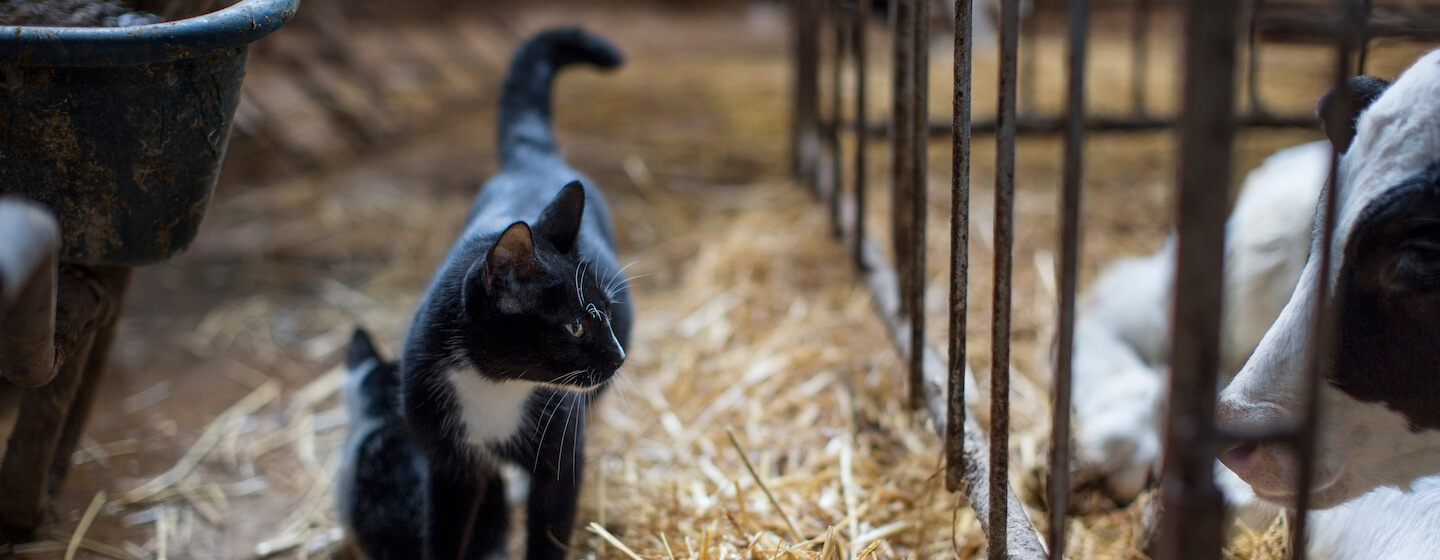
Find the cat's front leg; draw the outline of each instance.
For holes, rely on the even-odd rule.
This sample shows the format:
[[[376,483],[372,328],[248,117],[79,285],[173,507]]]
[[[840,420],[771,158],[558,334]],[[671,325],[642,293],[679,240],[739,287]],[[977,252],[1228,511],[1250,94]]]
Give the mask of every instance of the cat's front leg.
[[[530,486],[527,521],[527,544],[526,551],[528,560],[563,560],[568,554],[583,474],[584,454],[584,425],[581,421],[565,432],[565,446],[558,447],[549,442],[538,452],[556,458],[553,462],[543,459],[535,463]]]
[[[495,468],[461,463],[432,466],[430,476],[430,510],[427,515],[425,536],[429,560],[479,560],[505,557],[505,539],[508,529],[508,511],[503,480]]]

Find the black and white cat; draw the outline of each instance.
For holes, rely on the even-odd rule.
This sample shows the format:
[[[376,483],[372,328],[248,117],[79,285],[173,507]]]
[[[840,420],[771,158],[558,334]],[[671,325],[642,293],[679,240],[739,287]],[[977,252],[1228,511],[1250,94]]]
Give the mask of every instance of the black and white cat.
[[[389,529],[423,534],[425,557],[440,560],[503,556],[509,518],[500,466],[508,460],[531,474],[526,549],[528,559],[565,558],[582,478],[586,409],[624,362],[632,318],[627,289],[615,256],[615,240],[607,204],[593,184],[567,165],[557,150],[551,124],[551,83],[557,70],[576,61],[610,69],[622,63],[619,51],[603,39],[575,28],[544,31],[524,43],[515,55],[505,81],[498,120],[500,171],[484,185],[474,204],[464,231],[435,275],[415,315],[401,358],[402,416],[427,465],[419,522]]]
[[[398,362],[383,360],[364,328],[356,328],[346,355],[347,373],[342,395],[349,415],[349,429],[334,482],[337,511],[342,522],[350,531],[359,546],[371,560],[411,559],[423,546],[420,516],[425,509],[428,463],[404,422],[401,404],[401,380]]]

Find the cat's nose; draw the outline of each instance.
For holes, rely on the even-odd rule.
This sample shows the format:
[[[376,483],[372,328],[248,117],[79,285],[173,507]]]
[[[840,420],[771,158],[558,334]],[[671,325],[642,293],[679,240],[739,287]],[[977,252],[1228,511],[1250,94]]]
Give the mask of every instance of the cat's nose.
[[[610,366],[617,368],[624,364],[626,354],[623,348],[617,344],[616,347],[616,354],[611,357],[610,362]]]

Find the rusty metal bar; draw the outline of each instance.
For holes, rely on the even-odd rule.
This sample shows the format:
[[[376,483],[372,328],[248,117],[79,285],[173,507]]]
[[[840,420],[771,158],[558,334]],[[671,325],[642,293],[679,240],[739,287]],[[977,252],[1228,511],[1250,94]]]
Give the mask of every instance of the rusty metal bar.
[[[60,369],[55,344],[58,252],[62,243],[58,222],[52,212],[44,206],[18,197],[0,197],[0,277],[0,376],[22,387],[38,387],[52,380]]]
[[[815,177],[818,149],[818,132],[819,114],[818,107],[819,91],[818,76],[819,54],[818,23],[813,5],[818,0],[791,0],[792,23],[794,30],[792,47],[796,63],[793,87],[792,140],[792,164],[794,172],[806,186],[813,190],[816,186]]]
[[[991,458],[989,466],[990,488],[1007,488],[1008,470],[1011,299],[1014,235],[1014,191],[1016,139],[1016,85],[1018,38],[1018,0],[1003,0],[1001,10],[999,84],[997,118],[998,123],[995,180],[994,259],[991,384],[991,423],[990,436]],[[1002,491],[990,494],[990,530],[987,539],[990,560],[999,560],[1007,557],[1007,544],[1003,528],[1007,525],[1006,492]]]
[[[1131,25],[1131,103],[1132,113],[1138,117],[1147,113],[1145,88],[1148,74],[1148,50],[1147,46],[1148,28],[1150,17],[1150,0],[1134,0]]]
[[[1365,74],[1367,66],[1370,45],[1369,24],[1369,20],[1372,4],[1372,0],[1363,0],[1363,15],[1359,25],[1362,35],[1358,38],[1359,43],[1358,47],[1359,51],[1356,67],[1356,74]]]
[[[907,225],[914,216],[910,205],[912,201],[914,138],[911,128],[916,94],[914,76],[914,34],[916,27],[913,22],[915,5],[922,0],[893,0],[892,5],[892,40],[894,48],[893,77],[893,110],[890,130],[892,154],[891,185],[892,204],[891,211],[892,247],[901,281],[898,287],[902,313],[908,316],[914,311],[910,308],[911,299],[907,294],[910,284],[914,241],[909,237],[910,229]]]
[[[842,100],[844,63],[847,52],[846,44],[847,34],[843,4],[845,0],[829,0],[829,18],[833,29],[833,51],[831,59],[831,122],[841,122],[843,118],[843,105]],[[835,238],[841,238],[843,234],[840,228],[841,220],[839,215],[841,194],[843,190],[843,160],[839,127],[824,128],[830,151],[830,183],[828,193],[833,231]]]
[[[1161,497],[1163,512],[1156,560],[1219,559],[1223,535],[1222,524],[1223,500],[1212,479],[1217,450],[1213,422],[1219,362],[1223,253],[1223,231],[1231,173],[1231,154],[1234,132],[1234,90],[1239,0],[1188,0],[1184,6],[1185,38],[1182,62],[1184,70],[1177,173],[1177,260],[1175,293],[1185,295],[1175,299],[1172,330],[1172,369]]]
[[[928,119],[929,33],[930,0],[917,0],[912,18],[914,50],[912,55],[914,92],[909,127],[912,145],[910,171],[910,230],[911,272],[909,280],[909,301],[912,349],[909,353],[910,384],[910,407],[918,411],[924,407],[923,380],[923,347],[925,343],[925,310],[924,299],[926,274],[925,257],[927,242],[928,146],[926,128]]]
[[[1267,113],[1260,98],[1259,89],[1259,34],[1258,27],[1259,17],[1264,5],[1264,0],[1252,0],[1250,7],[1250,13],[1247,40],[1247,99],[1249,104],[1248,113],[1253,114],[1263,114]]]
[[[954,30],[954,65],[952,133],[950,264],[948,374],[946,398],[946,430],[945,434],[946,488],[952,492],[961,490],[967,466],[962,442],[966,435],[965,386],[963,382],[967,365],[968,258],[971,137],[970,127],[973,59],[973,0],[956,0]]]
[[[1050,459],[1050,496],[1049,549],[1052,560],[1064,559],[1069,491],[1070,423],[1073,346],[1080,239],[1081,231],[1079,227],[1082,189],[1085,100],[1084,96],[1089,14],[1089,0],[1071,0],[1069,7],[1069,50],[1066,116],[1068,123],[1064,147],[1062,186],[1060,205],[1061,224],[1058,242],[1060,249],[1057,324],[1057,366],[1054,376]]]
[[[1085,130],[1095,132],[1140,132],[1166,130],[1176,128],[1178,120],[1171,118],[1140,116],[1086,116]],[[1316,117],[1312,114],[1298,115],[1247,114],[1234,116],[1235,127],[1248,128],[1270,128],[1285,129],[1296,128],[1313,129]],[[1062,116],[1023,116],[1016,119],[1017,134],[1026,135],[1059,134],[1065,132],[1067,120]],[[997,131],[998,121],[992,118],[972,120],[971,128],[972,134],[989,134]],[[949,137],[951,133],[951,122],[931,122],[927,128],[930,137]],[[877,123],[864,127],[867,135],[881,138],[889,133],[886,125]],[[848,128],[854,128],[854,123],[846,122],[841,125]],[[822,127],[832,127],[834,123],[825,122]]]
[[[1333,235],[1337,219],[1337,194],[1341,188],[1338,167],[1340,160],[1339,150],[1332,145],[1331,164],[1328,187],[1321,204],[1323,215],[1317,288],[1309,352],[1306,357],[1308,378],[1304,398],[1303,418],[1296,442],[1296,450],[1300,465],[1296,491],[1295,518],[1291,528],[1291,559],[1304,560],[1307,555],[1307,537],[1308,513],[1314,476],[1314,455],[1317,436],[1320,390],[1335,361],[1336,312],[1329,296]],[[1335,68],[1335,100],[1340,110],[1321,116],[1327,119],[1326,128],[1330,130],[1348,130],[1354,125],[1350,120],[1354,112],[1354,97],[1348,86],[1351,56],[1361,36],[1367,6],[1356,0],[1336,0],[1345,15],[1338,41]]]
[[[1344,13],[1331,10],[1328,4],[1292,0],[1273,0],[1259,22],[1260,33],[1267,42],[1322,45],[1333,45],[1347,33]],[[1373,6],[1365,20],[1364,37],[1374,39],[1395,39],[1414,42],[1427,42],[1440,39],[1440,6],[1430,2],[1399,3],[1391,2]]]
[[[856,241],[853,246],[855,265],[863,270],[864,261],[859,240],[866,238],[865,215],[865,204],[867,184],[867,140],[869,136],[866,132],[867,74],[866,36],[868,31],[867,6],[862,5],[862,0],[853,0],[852,5],[852,45],[856,77],[854,122],[851,128],[855,132],[854,193],[855,218],[854,229]]]
[[[856,198],[841,200],[844,205],[854,204],[856,208],[842,208],[843,230],[852,233],[860,270],[879,316],[882,320],[897,350],[908,363],[914,360],[909,354],[918,352],[923,374],[921,387],[925,409],[931,417],[933,426],[939,434],[955,433],[962,434],[957,446],[962,459],[952,464],[976,466],[989,463],[989,444],[979,427],[971,420],[965,420],[964,407],[976,405],[963,399],[963,395],[977,395],[974,379],[962,361],[958,372],[952,378],[939,354],[925,343],[912,344],[912,325],[908,320],[911,316],[902,313],[900,287],[903,281],[880,247],[864,234],[863,188],[857,190]],[[1011,559],[1036,560],[1045,558],[1044,548],[1021,503],[1008,488],[1008,481],[1001,480],[999,494],[1004,497],[1003,506],[1008,512],[1005,525],[999,528],[1000,542],[1008,543]],[[984,469],[969,468],[962,471],[956,489],[966,495],[987,535],[997,533],[990,528],[991,486]],[[857,69],[864,68],[864,11],[862,6],[853,17],[862,24],[856,26]],[[959,395],[963,428],[950,427],[949,395]],[[857,85],[858,118],[863,123],[863,86]],[[969,10],[961,9],[963,17],[969,18]],[[857,142],[857,150],[863,150],[862,140]],[[862,69],[858,83],[864,83]],[[857,167],[864,164],[857,157]]]
[[[877,312],[884,323],[897,351],[908,360],[907,352],[911,349],[908,325],[900,312],[896,287],[899,281],[896,269],[888,263],[879,245],[867,238],[858,240],[864,260],[865,282]],[[984,533],[990,536],[998,531],[991,525],[992,486],[985,470],[977,466],[989,464],[990,448],[982,430],[972,419],[966,419],[964,428],[953,431],[963,434],[963,464],[976,467],[964,469],[959,489],[966,497]],[[1006,496],[1007,524],[997,530],[1003,535],[1001,542],[1008,542],[1010,560],[1039,560],[1047,558],[1039,536],[1014,492],[1009,489],[1008,481],[1002,481],[999,494]],[[946,407],[949,390],[945,363],[939,353],[923,344],[924,385],[926,409],[938,434],[946,434],[952,431],[947,422]],[[974,395],[978,392],[972,373],[966,367],[960,382],[966,394]],[[965,406],[976,406],[968,399]]]
[[[1020,23],[1020,40],[1022,44],[1019,52],[1020,56],[1020,63],[1018,87],[1019,91],[1019,100],[1017,112],[1021,115],[1029,115],[1034,113],[1038,71],[1038,35],[1039,17],[1032,12],[1031,17],[1024,18]]]

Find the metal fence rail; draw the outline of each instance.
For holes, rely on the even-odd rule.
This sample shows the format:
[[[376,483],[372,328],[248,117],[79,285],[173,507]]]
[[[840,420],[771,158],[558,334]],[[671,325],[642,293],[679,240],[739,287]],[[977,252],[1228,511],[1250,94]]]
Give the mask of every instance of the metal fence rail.
[[[1191,0],[1178,7],[1184,30],[1180,111],[1174,118],[1149,114],[1146,101],[1147,24],[1153,19],[1152,0],[1132,0],[1129,37],[1132,48],[1129,115],[1089,115],[1084,95],[1091,1],[1068,0],[1066,96],[1063,115],[1039,115],[1031,111],[1033,91],[1033,42],[1033,26],[1019,24],[1019,0],[1001,0],[998,109],[994,119],[972,120],[973,0],[955,1],[953,111],[950,123],[928,122],[929,0],[893,0],[890,8],[892,87],[890,118],[886,124],[867,121],[868,3],[854,0],[791,0],[795,17],[795,162],[797,174],[825,203],[908,370],[910,406],[926,412],[945,441],[946,489],[965,494],[986,536],[990,558],[1064,558],[1069,494],[1071,375],[1079,264],[1085,132],[1174,129],[1178,140],[1176,164],[1177,292],[1172,324],[1172,395],[1169,403],[1156,559],[1219,559],[1223,538],[1223,500],[1212,478],[1216,453],[1237,435],[1221,433],[1212,422],[1218,378],[1224,223],[1230,182],[1233,137],[1242,127],[1315,127],[1313,115],[1277,116],[1265,110],[1257,92],[1259,39],[1273,35],[1283,42],[1337,42],[1336,90],[1343,88],[1358,52],[1361,69],[1368,38],[1415,29],[1414,22],[1386,11],[1385,27],[1368,28],[1368,0],[1336,0],[1335,16],[1305,27],[1289,12],[1269,13],[1261,0]],[[1058,300],[1046,547],[1008,484],[1010,304],[1017,135],[1028,133],[1064,133],[1059,215]],[[967,366],[966,331],[971,142],[978,133],[995,133],[996,152],[990,433],[986,437],[967,413],[977,386]],[[924,299],[928,137],[951,139],[950,275],[947,358],[925,343]],[[887,137],[890,150],[892,264],[866,230],[868,138]],[[1324,360],[1313,354],[1303,425],[1282,433],[1249,435],[1290,444],[1301,457],[1301,488],[1308,487],[1313,468],[1315,408]],[[822,25],[831,25],[830,115],[822,122],[819,109]],[[1249,41],[1249,109],[1237,114],[1234,91],[1240,40]],[[1326,197],[1322,256],[1329,260],[1335,197]],[[1305,517],[1293,521],[1292,556],[1304,558]],[[1320,298],[1315,334],[1322,344],[1330,334],[1325,298]],[[852,67],[854,104],[847,119],[843,105],[844,68]],[[1248,12],[1248,36],[1241,38],[1239,28]],[[849,190],[843,185],[847,162],[852,176]],[[841,144],[847,136],[854,141],[848,156]],[[1309,492],[1298,492],[1302,512]]]

